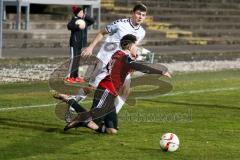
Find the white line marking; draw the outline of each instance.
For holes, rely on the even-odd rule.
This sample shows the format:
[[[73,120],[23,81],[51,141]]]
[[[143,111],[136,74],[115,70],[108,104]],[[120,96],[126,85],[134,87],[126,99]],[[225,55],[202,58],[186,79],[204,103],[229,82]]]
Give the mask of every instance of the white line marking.
[[[209,89],[199,90],[195,90],[183,92],[178,92],[172,93],[161,95],[162,96],[172,96],[184,94],[191,94],[202,93],[211,92],[226,91],[235,90],[240,89],[240,87],[235,87],[231,88],[227,88],[213,89]]]
[[[159,95],[162,96],[172,96],[184,94],[191,94],[202,93],[211,92],[226,91],[235,90],[240,89],[240,87],[234,87],[236,88],[232,87],[234,88],[227,88],[213,89],[197,90],[188,91],[184,92],[179,92],[171,93],[163,95]],[[58,103],[54,103],[50,104],[44,104],[40,105],[24,106],[14,107],[4,108],[0,108],[0,112],[3,111],[15,110],[20,109],[36,108],[38,108],[47,107],[56,105]]]
[[[36,108],[47,107],[56,105],[56,103],[51,103],[53,104],[46,104],[38,105],[26,106],[12,107],[4,108],[0,108],[0,111],[5,111],[12,110],[23,109],[32,108]]]

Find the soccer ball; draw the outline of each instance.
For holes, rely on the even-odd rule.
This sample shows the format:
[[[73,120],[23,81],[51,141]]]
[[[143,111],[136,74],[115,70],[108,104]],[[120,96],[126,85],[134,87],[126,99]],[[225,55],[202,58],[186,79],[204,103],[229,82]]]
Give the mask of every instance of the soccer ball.
[[[168,151],[172,152],[176,151],[179,147],[179,138],[177,137],[178,136],[172,133],[166,133],[164,134],[163,134],[160,140],[160,146],[164,151]]]
[[[86,22],[84,20],[80,19],[78,19],[75,23],[75,24],[80,26],[81,29],[84,29],[86,26]]]
[[[79,19],[74,23],[77,25],[84,25],[85,23],[85,21],[81,19]]]

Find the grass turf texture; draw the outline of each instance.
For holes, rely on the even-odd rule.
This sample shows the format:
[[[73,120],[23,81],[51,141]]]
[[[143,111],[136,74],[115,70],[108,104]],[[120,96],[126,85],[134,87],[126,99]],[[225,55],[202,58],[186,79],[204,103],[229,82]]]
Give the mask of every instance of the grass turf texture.
[[[160,97],[148,100],[140,100],[135,107],[125,106],[119,116],[119,125],[120,129],[118,134],[113,136],[108,135],[98,134],[87,129],[81,128],[63,133],[64,122],[58,119],[55,115],[53,106],[37,108],[30,108],[10,110],[0,110],[0,159],[8,160],[9,159],[80,159],[117,159],[162,159],[166,160],[171,159],[180,159],[209,160],[216,159],[220,160],[231,159],[239,159],[240,151],[240,104],[239,97],[240,77],[239,70],[225,70],[227,71],[192,73],[177,73],[170,81],[174,88],[170,93],[172,95]],[[7,108],[32,105],[56,103],[50,96],[47,82],[38,82],[36,83],[17,83],[0,85],[0,108]],[[180,140],[180,146],[179,150],[173,153],[163,152],[159,147],[159,139],[164,132],[172,132],[178,135]],[[192,93],[189,91],[206,90],[206,92]],[[214,91],[214,89],[221,89],[223,88],[227,90]],[[184,93],[173,95],[180,92]],[[229,90],[226,88],[234,88]]]

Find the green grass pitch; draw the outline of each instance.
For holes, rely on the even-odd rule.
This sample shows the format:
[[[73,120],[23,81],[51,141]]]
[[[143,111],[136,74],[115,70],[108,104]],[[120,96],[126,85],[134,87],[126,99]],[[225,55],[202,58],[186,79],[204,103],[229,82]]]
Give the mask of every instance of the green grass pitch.
[[[90,160],[101,159],[105,160],[110,159],[173,160],[171,159],[184,160],[224,160],[228,159],[235,160],[240,159],[240,70],[225,70],[225,71],[190,73],[176,73],[169,82],[173,85],[173,89],[168,95],[146,100],[139,100],[135,107],[125,106],[119,115],[119,125],[120,129],[117,135],[109,135],[99,134],[84,128],[73,129],[63,133],[64,122],[57,118],[54,111],[55,105],[32,108],[16,108],[17,107],[57,103],[52,98],[49,93],[48,82],[23,83],[5,84],[0,85],[0,159],[5,160],[16,159],[21,160],[38,159],[57,160],[81,159]],[[172,153],[162,151],[159,146],[159,139],[164,132],[172,132],[178,135],[180,142],[180,146],[178,150]],[[10,110],[4,110],[4,108],[15,108]]]

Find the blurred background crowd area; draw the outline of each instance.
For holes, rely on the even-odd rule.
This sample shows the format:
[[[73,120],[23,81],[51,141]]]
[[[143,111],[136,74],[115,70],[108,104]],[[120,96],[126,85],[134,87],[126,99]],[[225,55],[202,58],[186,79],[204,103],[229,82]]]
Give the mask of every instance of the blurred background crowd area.
[[[182,59],[186,56],[177,56],[180,54],[191,54],[192,60],[200,58],[193,55],[197,53],[220,53],[220,59],[230,59],[238,58],[238,54],[231,54],[240,51],[240,9],[240,0],[151,0],[142,2],[148,6],[147,18],[144,24],[147,33],[142,46],[149,49],[159,55],[160,59],[166,55]],[[30,4],[29,19],[28,29],[26,30],[25,18],[27,10],[22,6],[20,28],[16,29],[17,10],[17,6],[6,6],[5,10],[3,25],[3,57],[13,57],[18,56],[23,57],[51,56],[68,56],[69,39],[70,33],[67,29],[66,24],[72,18],[71,5]],[[99,3],[99,14],[100,21],[93,26],[89,32],[88,41],[90,42],[94,37],[99,29],[104,27],[107,24],[117,19],[130,16],[131,8],[139,1],[129,0],[96,0],[96,4]],[[91,6],[85,6],[90,15],[97,19],[98,14],[90,10]],[[217,55],[211,56],[207,59],[219,59]],[[228,55],[222,56],[225,53],[232,53]]]

